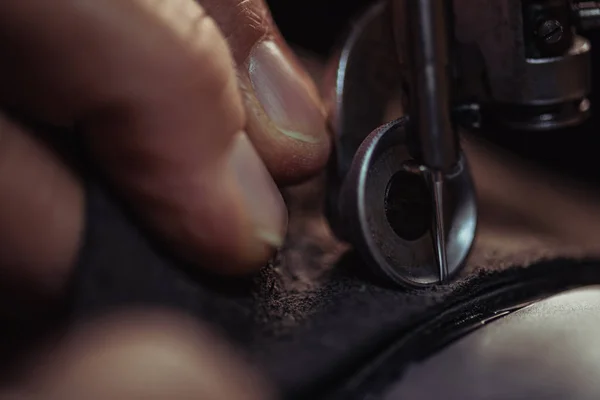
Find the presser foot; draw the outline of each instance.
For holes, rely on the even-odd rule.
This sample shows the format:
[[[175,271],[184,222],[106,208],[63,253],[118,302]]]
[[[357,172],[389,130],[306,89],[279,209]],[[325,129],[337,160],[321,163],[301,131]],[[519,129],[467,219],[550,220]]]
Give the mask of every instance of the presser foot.
[[[407,145],[407,121],[400,101],[403,89],[391,24],[389,1],[375,3],[355,24],[337,57],[331,60],[323,91],[329,95],[328,104],[335,144],[335,150],[330,164],[327,203],[328,218],[336,235],[352,244],[373,271],[379,276],[405,287],[421,287],[450,281],[464,265],[474,240],[477,221],[475,192],[465,157],[461,153],[458,163],[448,171],[431,171],[415,162],[409,153]]]
[[[337,208],[339,215],[338,221],[344,221],[343,228],[345,238],[351,242],[376,274],[401,285],[419,287],[445,282],[461,270],[475,237],[477,215],[474,189],[465,158],[462,154],[457,165],[449,172],[430,171],[416,163],[409,153],[406,144],[406,117],[378,128],[367,137],[357,151],[349,171],[339,192]]]

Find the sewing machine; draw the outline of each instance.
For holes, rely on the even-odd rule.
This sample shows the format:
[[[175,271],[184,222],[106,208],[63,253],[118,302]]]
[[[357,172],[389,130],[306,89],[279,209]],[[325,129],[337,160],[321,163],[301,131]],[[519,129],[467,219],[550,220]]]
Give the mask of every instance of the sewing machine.
[[[330,113],[337,148],[330,175],[329,218],[338,236],[352,243],[375,273],[397,284],[410,287],[421,287],[448,282],[461,270],[475,237],[477,222],[477,203],[468,164],[461,148],[459,133],[463,130],[475,135],[507,134],[544,136],[545,132],[581,125],[590,115],[590,42],[577,33],[600,25],[600,4],[593,1],[548,0],[488,0],[482,1],[390,0],[375,5],[355,24],[330,72]]]

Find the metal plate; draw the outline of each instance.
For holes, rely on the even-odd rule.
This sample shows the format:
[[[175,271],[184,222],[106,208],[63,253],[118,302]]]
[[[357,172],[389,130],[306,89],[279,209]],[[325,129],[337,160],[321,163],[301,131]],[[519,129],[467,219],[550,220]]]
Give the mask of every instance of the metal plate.
[[[353,27],[338,56],[331,62],[325,89],[329,96],[329,109],[335,140],[335,153],[331,164],[328,192],[328,217],[336,234],[354,245],[377,273],[399,284],[413,286],[421,286],[438,283],[439,279],[430,229],[419,235],[406,235],[406,228],[400,220],[393,227],[389,222],[389,208],[385,203],[392,179],[398,172],[405,171],[410,158],[406,145],[406,134],[402,120],[377,128],[402,115],[402,87],[399,61],[396,54],[388,2],[384,1],[372,6]],[[476,208],[474,191],[463,156],[458,169],[448,180],[446,221],[447,225],[449,273],[454,276],[462,266],[469,252],[475,234]],[[431,217],[433,209],[423,212],[421,207],[417,219]],[[419,191],[414,182],[406,187],[406,194]],[[403,191],[397,190],[401,197]]]

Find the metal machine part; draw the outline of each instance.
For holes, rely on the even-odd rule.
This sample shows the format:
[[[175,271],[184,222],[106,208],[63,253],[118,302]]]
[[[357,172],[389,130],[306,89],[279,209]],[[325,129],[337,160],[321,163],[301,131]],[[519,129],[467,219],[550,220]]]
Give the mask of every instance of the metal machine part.
[[[443,224],[432,212],[431,188],[426,184],[436,181],[430,176],[438,172],[429,170],[415,161],[407,146],[408,120],[404,118],[382,126],[368,136],[359,148],[340,192],[338,210],[346,219],[347,239],[353,243],[376,273],[398,284],[416,287],[440,282],[440,274],[445,279],[455,275],[460,269],[474,239],[476,226],[476,207],[473,189],[465,158],[461,155],[452,169],[444,172],[444,186],[439,188],[445,202],[439,202],[444,208],[445,219]],[[438,240],[432,232],[442,232],[445,241],[443,251],[433,251]],[[439,262],[440,253],[445,257],[444,263]],[[439,271],[440,266],[444,266],[445,271]],[[432,227],[437,220],[440,224]]]
[[[454,29],[458,96],[457,101],[464,104],[475,103],[480,106],[483,121],[487,127],[528,131],[542,131],[572,126],[582,123],[589,116],[590,66],[590,42],[575,33],[578,26],[592,26],[593,14],[590,2],[575,2],[567,0],[485,0],[474,2],[467,0],[452,0],[455,20]]]
[[[530,134],[581,124],[590,114],[590,42],[576,33],[578,28],[600,25],[600,8],[597,3],[565,0],[483,0],[474,2],[465,0],[386,0],[372,7],[354,27],[339,56],[333,64],[330,113],[335,134],[336,154],[330,170],[329,215],[333,228],[342,238],[349,239],[377,270],[395,282],[414,286],[441,283],[459,271],[467,256],[475,235],[476,219],[475,195],[464,158],[461,154],[457,129],[508,129]],[[420,193],[424,186],[429,197],[414,212],[426,214],[418,220],[429,221],[429,230],[412,239],[406,236],[406,219],[389,208],[391,193]],[[407,173],[407,168],[420,171],[419,179],[406,179],[404,190],[390,190],[397,173]],[[375,131],[377,127],[401,116],[409,116],[402,127],[390,125]],[[394,140],[386,139],[387,134],[399,136]],[[380,158],[384,160],[385,168],[379,167]]]
[[[403,76],[409,99],[407,106],[411,124],[410,129],[413,133],[412,153],[421,165],[429,171],[425,177],[429,182],[432,194],[434,213],[434,224],[432,228],[440,282],[446,281],[449,272],[447,261],[445,208],[443,202],[447,173],[455,173],[458,161],[458,145],[451,113],[451,88],[452,82],[450,66],[450,30],[449,15],[447,8],[448,3],[435,0],[422,0],[418,1],[394,0],[392,9],[393,14],[402,16],[401,21],[395,20],[393,26],[402,66],[406,67]]]
[[[450,60],[449,37],[450,26],[447,10],[447,2],[431,0],[393,0],[392,5],[392,13],[401,17],[393,19],[393,25],[398,54],[402,71],[398,71],[402,76],[407,97],[405,107],[410,117],[415,142],[412,147],[413,155],[430,168],[442,171],[453,168],[458,160],[458,144],[451,116],[452,100]]]
[[[474,190],[464,156],[460,153],[451,113],[449,92],[449,76],[422,73],[423,69],[431,68],[440,72],[449,70],[448,49],[438,36],[446,32],[443,23],[437,36],[430,36],[427,29],[445,19],[446,12],[435,2],[423,2],[425,7],[409,7],[414,16],[427,20],[420,31],[410,30],[415,40],[427,44],[418,62],[408,69],[411,81],[419,80],[418,88],[412,92],[414,109],[414,122],[403,119],[374,131],[368,138],[365,133],[403,113],[397,109],[403,107],[401,99],[407,75],[401,74],[394,38],[393,24],[388,19],[391,3],[382,3],[374,6],[356,26],[334,66],[331,113],[336,142],[336,157],[333,165],[329,202],[330,221],[339,236],[352,242],[379,275],[401,285],[416,287],[440,283],[457,274],[469,253],[475,235],[477,215]],[[425,89],[427,96],[419,95]]]

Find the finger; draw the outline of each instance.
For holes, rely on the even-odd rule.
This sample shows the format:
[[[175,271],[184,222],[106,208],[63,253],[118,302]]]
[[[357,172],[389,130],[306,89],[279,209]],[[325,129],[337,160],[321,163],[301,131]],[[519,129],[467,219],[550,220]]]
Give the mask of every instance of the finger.
[[[297,182],[315,174],[322,169],[328,158],[330,146],[330,139],[327,131],[323,109],[316,88],[308,75],[302,68],[279,33],[263,0],[201,0],[201,2],[215,19],[227,38],[238,66],[238,73],[248,115],[248,134],[274,177],[281,183]]]
[[[117,187],[126,195],[134,210],[142,215],[185,255],[222,271],[243,271],[261,265],[282,242],[286,224],[286,210],[278,190],[244,133],[245,116],[228,47],[215,24],[198,5],[189,0],[116,0],[82,2],[74,0],[46,2],[10,0],[0,4],[0,53],[7,62],[0,66],[0,87],[4,101],[56,123],[76,124],[84,132],[96,157]]]
[[[78,181],[58,159],[41,143],[30,135],[24,128],[13,122],[0,113],[0,274],[2,283],[0,290],[5,291],[11,288],[11,295],[17,296],[25,292],[34,291],[43,296],[54,296],[63,289],[69,275],[69,269],[74,264],[83,226],[84,195]]]
[[[164,312],[146,312],[122,313],[89,323],[76,329],[64,337],[58,345],[53,346],[24,366],[24,376],[21,384],[5,391],[14,397],[26,400],[65,400],[74,399],[107,400],[145,399],[152,400],[222,399],[233,400],[266,400],[271,398],[267,386],[258,374],[240,361],[239,355],[229,346],[185,317]]]

